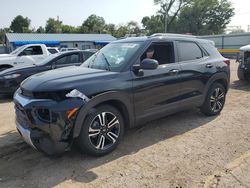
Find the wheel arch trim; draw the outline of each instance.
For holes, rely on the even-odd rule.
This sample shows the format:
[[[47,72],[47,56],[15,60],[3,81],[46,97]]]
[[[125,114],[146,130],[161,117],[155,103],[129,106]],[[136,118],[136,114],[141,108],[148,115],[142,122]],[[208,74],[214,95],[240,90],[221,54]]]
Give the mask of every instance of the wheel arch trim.
[[[82,124],[87,116],[91,111],[91,109],[92,109],[99,105],[104,103],[108,104],[109,101],[117,101],[123,104],[128,114],[124,114],[128,116],[128,119],[129,127],[133,127],[135,123],[134,113],[134,109],[130,98],[128,94],[122,92],[116,91],[110,91],[98,95],[94,97],[87,103],[83,105],[78,113],[76,118],[74,127],[73,132],[73,136],[74,138],[78,137],[81,131],[82,125]],[[123,118],[127,118],[123,116],[125,115],[123,114],[122,114]],[[112,106],[116,107],[111,103]]]
[[[226,84],[226,92],[228,91],[230,82],[229,76],[224,72],[219,72],[221,73],[217,73],[211,77],[206,85],[205,90],[204,101],[205,99],[205,98],[209,89],[213,83],[222,81],[225,83],[222,83],[224,87],[224,84]]]

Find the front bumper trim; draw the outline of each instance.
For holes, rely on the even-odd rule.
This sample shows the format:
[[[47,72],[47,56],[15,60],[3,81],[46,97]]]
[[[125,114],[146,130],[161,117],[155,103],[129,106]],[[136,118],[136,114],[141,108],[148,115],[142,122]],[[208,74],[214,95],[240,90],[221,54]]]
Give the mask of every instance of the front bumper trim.
[[[19,131],[25,142],[31,146],[36,149],[36,148],[33,143],[31,139],[31,135],[30,137],[31,134],[29,129],[26,129],[21,126],[17,121],[16,123],[16,127]]]

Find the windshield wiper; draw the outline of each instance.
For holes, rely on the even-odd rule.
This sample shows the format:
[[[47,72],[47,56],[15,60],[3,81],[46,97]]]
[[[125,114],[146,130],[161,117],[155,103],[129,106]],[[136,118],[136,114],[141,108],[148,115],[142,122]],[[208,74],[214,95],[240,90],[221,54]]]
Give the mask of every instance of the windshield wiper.
[[[106,63],[108,66],[108,70],[111,71],[111,66],[106,57],[104,54],[105,53],[101,53],[104,58]]]

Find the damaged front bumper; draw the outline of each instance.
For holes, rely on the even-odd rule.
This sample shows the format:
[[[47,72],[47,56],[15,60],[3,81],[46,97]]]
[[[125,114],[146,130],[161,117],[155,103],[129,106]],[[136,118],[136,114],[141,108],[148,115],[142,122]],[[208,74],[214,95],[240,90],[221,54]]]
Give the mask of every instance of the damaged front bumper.
[[[63,152],[68,149],[73,139],[71,134],[74,124],[75,117],[80,109],[87,101],[80,98],[69,98],[60,102],[49,99],[34,99],[24,96],[19,92],[17,91],[14,96],[15,109],[16,115],[16,125],[18,131],[26,142],[30,145],[38,150],[50,155],[58,154]]]

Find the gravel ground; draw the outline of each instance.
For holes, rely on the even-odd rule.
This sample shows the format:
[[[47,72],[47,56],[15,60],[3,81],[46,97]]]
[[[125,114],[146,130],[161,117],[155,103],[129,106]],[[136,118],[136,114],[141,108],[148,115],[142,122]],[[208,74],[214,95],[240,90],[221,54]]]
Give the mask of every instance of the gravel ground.
[[[250,82],[246,82],[238,81],[236,74],[237,64],[233,61],[231,64],[231,88],[227,96],[227,100],[224,109],[220,115],[216,117],[207,117],[201,114],[198,109],[193,109],[186,111],[155,121],[151,122],[140,128],[128,131],[122,142],[114,152],[106,156],[98,158],[92,157],[82,154],[75,147],[60,158],[49,158],[31,148],[25,143],[24,143],[15,129],[13,104],[11,100],[0,100],[0,188],[11,187],[33,187],[37,188],[42,187],[121,187],[172,187],[176,188],[193,187],[250,187]]]

